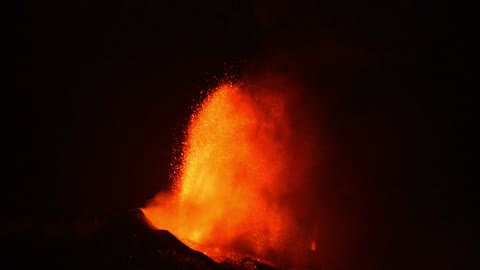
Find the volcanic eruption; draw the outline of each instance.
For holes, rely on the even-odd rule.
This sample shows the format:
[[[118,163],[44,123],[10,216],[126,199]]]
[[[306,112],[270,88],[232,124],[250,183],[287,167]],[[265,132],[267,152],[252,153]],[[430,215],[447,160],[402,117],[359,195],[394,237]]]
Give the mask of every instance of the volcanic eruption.
[[[225,83],[210,92],[191,117],[182,147],[180,164],[172,175],[173,185],[171,191],[160,193],[142,210],[155,227],[168,230],[181,239],[215,259],[215,252],[229,250],[269,260],[285,255],[293,257],[299,249],[311,250],[311,239],[299,237],[298,205],[302,200],[300,190],[305,189],[308,173],[312,165],[312,142],[295,120],[295,95],[290,91],[286,91],[277,83],[271,83],[266,87],[243,83]]]

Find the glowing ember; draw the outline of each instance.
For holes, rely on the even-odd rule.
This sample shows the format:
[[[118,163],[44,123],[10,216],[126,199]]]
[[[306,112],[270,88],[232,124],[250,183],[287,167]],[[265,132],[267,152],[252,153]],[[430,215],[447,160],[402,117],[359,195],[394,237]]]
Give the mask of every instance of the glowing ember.
[[[176,185],[172,194],[166,193],[159,194],[143,211],[156,227],[169,230],[180,238],[190,240],[204,246],[217,246],[264,257],[287,245],[287,236],[292,230],[293,222],[290,209],[282,201],[284,196],[295,184],[298,179],[289,179],[292,175],[288,165],[295,157],[288,148],[293,134],[288,115],[288,99],[285,94],[257,91],[253,94],[252,89],[242,85],[224,84],[211,93],[192,116],[187,132],[182,157],[182,164],[175,178]],[[301,161],[297,159],[296,170],[302,170]],[[308,250],[308,241],[305,246]]]

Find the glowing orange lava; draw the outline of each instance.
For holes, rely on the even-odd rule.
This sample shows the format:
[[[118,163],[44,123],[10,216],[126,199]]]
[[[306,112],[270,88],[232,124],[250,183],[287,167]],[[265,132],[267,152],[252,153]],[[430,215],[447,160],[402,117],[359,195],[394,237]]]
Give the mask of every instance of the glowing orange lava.
[[[224,84],[210,93],[191,118],[182,152],[182,164],[175,178],[176,185],[172,193],[160,193],[143,211],[156,227],[169,230],[182,239],[187,239],[206,246],[213,245],[261,256],[266,257],[272,252],[287,245],[287,235],[291,234],[293,224],[291,209],[285,206],[282,198],[295,184],[296,179],[289,179],[292,159],[292,154],[289,150],[289,143],[294,132],[290,126],[288,114],[288,99],[284,94],[253,91],[248,87],[238,84]],[[302,166],[295,164],[296,170],[302,170]],[[306,243],[307,250],[310,243]]]

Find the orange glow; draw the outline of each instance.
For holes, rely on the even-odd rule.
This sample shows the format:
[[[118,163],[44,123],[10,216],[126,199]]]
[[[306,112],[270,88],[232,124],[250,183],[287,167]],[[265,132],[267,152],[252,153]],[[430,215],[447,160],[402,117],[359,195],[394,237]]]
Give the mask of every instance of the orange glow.
[[[261,91],[253,92],[251,87],[239,84],[224,84],[210,93],[191,118],[182,152],[182,164],[177,173],[173,193],[161,193],[143,210],[148,219],[158,228],[167,229],[182,239],[187,239],[203,246],[217,246],[266,258],[272,253],[288,245],[287,238],[293,231],[292,209],[288,208],[284,201],[284,197],[300,180],[292,179],[292,167],[288,165],[295,158],[289,145],[295,133],[290,126],[288,111],[289,98],[284,94]],[[302,172],[301,159],[296,159],[295,170]],[[306,240],[304,247],[307,251],[310,245]]]

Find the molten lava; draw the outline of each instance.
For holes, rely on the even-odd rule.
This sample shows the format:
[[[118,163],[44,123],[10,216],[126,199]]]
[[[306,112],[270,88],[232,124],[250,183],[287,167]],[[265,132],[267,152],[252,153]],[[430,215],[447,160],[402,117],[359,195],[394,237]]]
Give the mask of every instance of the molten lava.
[[[182,163],[174,177],[175,185],[172,193],[161,193],[143,210],[145,214],[156,227],[169,230],[180,238],[189,240],[204,246],[217,246],[266,258],[276,251],[281,250],[290,244],[287,236],[294,231],[293,209],[286,203],[285,197],[301,180],[294,177],[301,175],[305,167],[300,164],[305,162],[298,153],[291,152],[292,138],[296,138],[289,115],[289,99],[286,93],[261,91],[241,84],[224,84],[211,92],[191,117],[182,151]],[[296,172],[292,174],[291,169],[295,168]],[[310,243],[306,243],[307,250]]]

